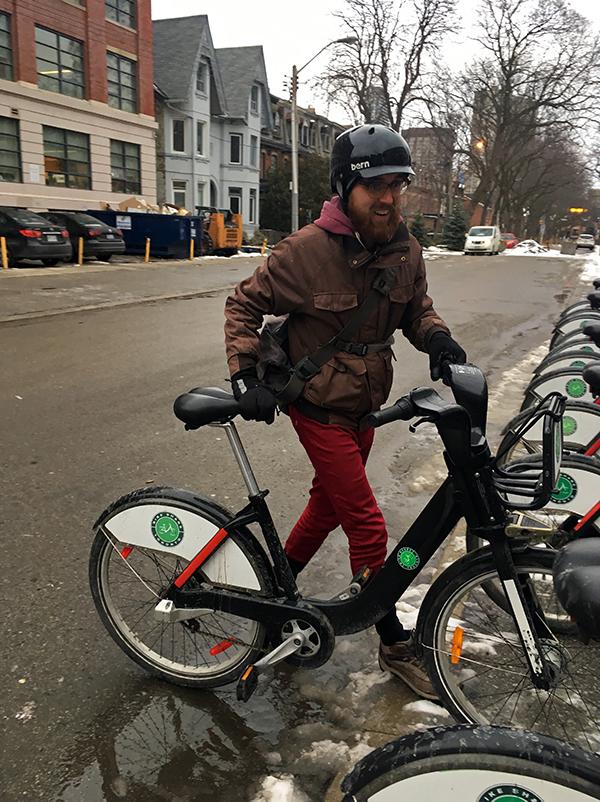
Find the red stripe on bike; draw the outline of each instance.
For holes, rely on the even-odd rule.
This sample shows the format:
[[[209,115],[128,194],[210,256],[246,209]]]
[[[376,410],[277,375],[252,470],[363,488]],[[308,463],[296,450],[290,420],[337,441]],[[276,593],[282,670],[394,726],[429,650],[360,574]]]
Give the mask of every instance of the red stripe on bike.
[[[133,550],[133,546],[124,546],[120,553],[120,555],[123,559],[127,559]]]
[[[574,528],[574,531],[578,531],[580,529],[600,511],[600,500],[576,525]]]
[[[220,529],[193,559],[176,579],[174,583],[176,587],[181,588],[193,574],[211,555],[218,547],[223,540],[227,537],[228,533],[226,529]]]
[[[589,456],[591,456],[595,454],[600,448],[600,438],[598,438],[597,441],[592,444],[584,453],[584,455]]]

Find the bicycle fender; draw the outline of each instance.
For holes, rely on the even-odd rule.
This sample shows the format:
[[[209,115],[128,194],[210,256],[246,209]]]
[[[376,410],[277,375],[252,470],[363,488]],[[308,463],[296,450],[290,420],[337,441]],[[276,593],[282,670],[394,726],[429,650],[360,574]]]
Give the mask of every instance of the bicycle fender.
[[[101,527],[127,546],[137,546],[176,555],[190,562],[234,516],[218,504],[188,491],[167,487],[150,487],[140,489],[125,495],[110,505],[100,516],[94,525],[94,529]],[[225,538],[202,566],[202,571],[211,582],[255,590],[260,590],[255,571],[242,551],[231,538]],[[262,550],[251,532],[244,527],[236,528],[237,535],[254,540],[255,549]]]

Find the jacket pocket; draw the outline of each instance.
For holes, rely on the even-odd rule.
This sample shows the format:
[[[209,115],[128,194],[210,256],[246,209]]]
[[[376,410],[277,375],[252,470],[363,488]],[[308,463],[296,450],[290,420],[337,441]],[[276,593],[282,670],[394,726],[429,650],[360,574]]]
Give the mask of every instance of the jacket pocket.
[[[410,284],[406,285],[393,287],[389,295],[391,302],[406,304],[410,302],[414,295],[414,284]]]
[[[342,412],[356,412],[361,409],[369,409],[368,398],[368,389],[366,377],[367,370],[363,359],[349,359],[345,361],[337,357],[333,357],[321,369],[305,386],[304,397],[313,404]]]
[[[313,300],[315,309],[324,310],[334,312],[339,312],[352,309],[358,306],[358,297],[356,293],[331,293],[313,293]]]

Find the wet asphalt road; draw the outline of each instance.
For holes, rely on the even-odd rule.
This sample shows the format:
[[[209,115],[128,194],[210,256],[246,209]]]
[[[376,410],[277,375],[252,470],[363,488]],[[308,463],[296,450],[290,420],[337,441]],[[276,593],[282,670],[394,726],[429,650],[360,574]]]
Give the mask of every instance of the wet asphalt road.
[[[213,281],[206,296],[27,320],[0,327],[2,474],[0,480],[3,559],[0,580],[3,616],[0,625],[2,693],[2,801],[127,802],[234,802],[254,799],[265,775],[290,772],[310,801],[320,799],[346,753],[339,745],[355,745],[354,735],[366,727],[372,699],[384,697],[397,729],[402,727],[401,706],[415,697],[395,682],[380,683],[374,667],[375,636],[370,631],[341,642],[328,665],[311,672],[279,669],[273,682],[262,686],[247,706],[238,705],[232,687],[212,694],[174,689],[144,676],[116,647],[102,628],[91,601],[86,577],[92,521],[112,499],[150,483],[193,488],[235,509],[244,503],[244,487],[224,438],[216,428],[186,434],[170,412],[174,396],[194,385],[225,385],[226,370],[222,342],[222,311],[225,295]],[[582,260],[502,257],[440,257],[427,263],[431,291],[438,309],[472,359],[486,371],[492,390],[495,378],[548,337],[552,322],[575,288]],[[281,417],[273,427],[241,423],[239,428],[261,486],[267,486],[276,523],[284,537],[305,503],[311,472],[287,421]],[[429,459],[427,447],[399,427],[377,438],[369,472],[393,536],[398,535],[424,501],[419,493],[397,495]],[[335,533],[302,577],[302,587],[318,596],[342,589],[350,571],[342,534]],[[428,380],[426,357],[400,342],[393,397]],[[27,310],[32,284],[19,277],[10,280],[11,292]],[[129,270],[127,291],[144,293],[144,271]],[[175,273],[164,269],[164,295],[169,293]],[[237,279],[256,259],[234,265]],[[75,280],[61,289],[66,298],[78,289]],[[315,751],[310,744],[330,742],[339,746]]]

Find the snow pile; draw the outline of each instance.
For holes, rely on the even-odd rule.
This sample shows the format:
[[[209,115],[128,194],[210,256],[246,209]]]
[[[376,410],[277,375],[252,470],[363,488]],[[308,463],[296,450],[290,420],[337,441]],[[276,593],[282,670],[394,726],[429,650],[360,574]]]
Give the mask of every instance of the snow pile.
[[[289,775],[284,775],[280,777],[269,776],[264,779],[259,794],[253,800],[253,802],[309,802],[308,797],[296,788],[293,778]]]
[[[505,251],[505,255],[552,255],[559,253],[555,251],[551,251],[538,243],[538,242],[532,239],[528,239],[522,241],[513,248]]]
[[[580,277],[583,281],[591,281],[596,278],[600,278],[600,253],[595,249],[588,257],[583,271]]]

